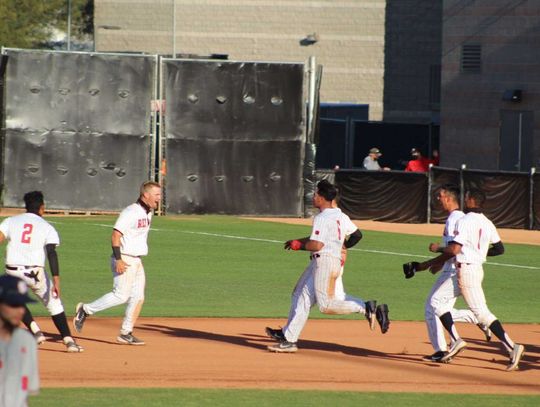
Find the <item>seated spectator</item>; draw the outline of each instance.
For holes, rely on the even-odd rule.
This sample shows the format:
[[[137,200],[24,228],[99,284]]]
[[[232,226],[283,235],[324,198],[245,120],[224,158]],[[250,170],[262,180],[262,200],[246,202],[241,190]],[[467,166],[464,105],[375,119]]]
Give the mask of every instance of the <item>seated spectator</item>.
[[[383,155],[382,154],[379,149],[374,147],[370,149],[368,156],[365,157],[363,161],[363,168],[367,170],[379,171],[382,170],[388,171],[391,168],[385,167],[381,168],[379,163],[378,162],[379,157]]]
[[[418,172],[427,172],[429,168],[429,165],[432,161],[423,157],[420,151],[416,148],[412,148],[411,153],[412,158],[407,164],[405,171]]]

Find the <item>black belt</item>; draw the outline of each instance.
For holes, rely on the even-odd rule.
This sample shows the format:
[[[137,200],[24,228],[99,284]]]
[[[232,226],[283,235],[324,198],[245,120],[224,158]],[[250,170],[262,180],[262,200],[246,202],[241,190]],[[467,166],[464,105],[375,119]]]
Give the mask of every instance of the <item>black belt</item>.
[[[310,257],[311,261],[312,260],[316,258],[319,258],[321,255],[317,253],[313,254],[311,254]]]
[[[4,267],[8,270],[16,271],[17,270],[22,269],[20,268],[27,269],[32,269],[41,266],[11,266],[7,265]]]

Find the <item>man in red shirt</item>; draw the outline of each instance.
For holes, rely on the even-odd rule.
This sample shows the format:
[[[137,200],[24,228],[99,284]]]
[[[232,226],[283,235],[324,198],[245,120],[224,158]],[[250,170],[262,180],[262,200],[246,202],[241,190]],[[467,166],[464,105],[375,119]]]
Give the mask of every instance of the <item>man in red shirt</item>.
[[[427,172],[429,168],[429,164],[431,163],[431,160],[424,158],[419,150],[414,147],[411,151],[411,155],[413,159],[409,161],[404,171],[419,172]]]

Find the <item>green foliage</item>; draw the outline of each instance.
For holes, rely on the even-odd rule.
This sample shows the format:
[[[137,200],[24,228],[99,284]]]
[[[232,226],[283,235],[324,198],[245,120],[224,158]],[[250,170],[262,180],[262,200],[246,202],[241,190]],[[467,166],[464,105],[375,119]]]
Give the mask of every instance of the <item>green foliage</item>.
[[[154,217],[149,239],[150,253],[144,260],[147,279],[146,300],[142,312],[142,316],[217,317],[286,317],[290,303],[290,294],[298,278],[308,263],[308,253],[283,250],[283,241],[308,235],[310,227],[256,221],[224,216]],[[428,273],[418,273],[413,279],[405,280],[401,268],[403,262],[429,256],[428,243],[439,239],[429,237],[364,231],[364,238],[349,254],[345,269],[344,282],[347,293],[365,300],[376,299],[389,304],[391,319],[423,321],[425,300],[436,277]],[[110,290],[112,286],[110,267],[110,236],[115,217],[49,218],[59,231],[62,243],[58,250],[62,282],[62,296],[68,315],[72,314],[76,303],[92,301]],[[538,266],[538,247],[507,244],[505,255],[494,259],[508,266],[485,265],[484,287],[490,309],[504,322],[539,322],[536,310],[537,288],[540,281],[540,270],[518,268],[510,265]],[[314,307],[312,318],[354,318],[355,316],[325,316]],[[123,306],[101,312],[102,316],[123,314]],[[48,315],[43,306],[36,304],[32,308],[37,315]]]
[[[30,397],[30,404],[35,407],[77,406],[82,407],[115,407],[120,405],[124,407],[149,406],[158,407],[181,406],[270,406],[313,406],[336,405],[344,407],[349,406],[381,406],[420,407],[426,406],[451,407],[466,405],[482,407],[487,406],[491,407],[536,406],[540,403],[540,396],[488,395],[458,394],[385,393],[334,391],[253,390],[209,389],[161,389],[109,388],[89,389],[77,388],[63,389],[43,389],[38,396]]]
[[[15,48],[39,48],[50,39],[54,28],[66,32],[68,11],[68,0],[1,0],[0,5],[0,46]],[[91,32],[93,13],[93,0],[72,0],[72,35],[75,36]]]

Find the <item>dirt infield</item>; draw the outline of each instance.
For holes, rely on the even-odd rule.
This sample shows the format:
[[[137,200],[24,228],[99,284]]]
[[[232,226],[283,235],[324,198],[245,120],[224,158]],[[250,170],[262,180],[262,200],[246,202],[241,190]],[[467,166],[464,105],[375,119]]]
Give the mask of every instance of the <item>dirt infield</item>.
[[[283,320],[259,319],[211,319],[140,318],[135,333],[148,343],[144,346],[117,345],[114,339],[121,321],[117,318],[92,318],[87,323],[79,342],[86,348],[83,354],[68,354],[57,338],[52,338],[41,346],[39,353],[42,387],[152,387],[298,389],[407,392],[527,394],[540,394],[540,325],[507,325],[512,337],[526,346],[526,354],[518,372],[505,372],[508,357],[502,355],[499,342],[486,342],[481,332],[473,325],[460,324],[460,331],[470,346],[449,365],[424,362],[421,357],[431,352],[423,322],[393,322],[388,333],[383,335],[378,331],[370,332],[366,320],[310,320],[305,329],[296,354],[275,354],[267,351],[266,346],[273,343],[264,333],[265,326],[278,326]],[[49,318],[40,318],[39,322],[46,332],[56,332]]]
[[[444,228],[443,224],[416,224],[394,223],[371,221],[360,221],[356,220],[354,222],[360,230],[368,230],[397,233],[432,236],[440,236]],[[506,243],[512,243],[536,245],[540,245],[540,231],[536,230],[509,229],[501,228],[497,228],[503,242]],[[265,221],[291,224],[308,225],[312,225],[312,219],[300,218],[246,218],[261,221]]]

